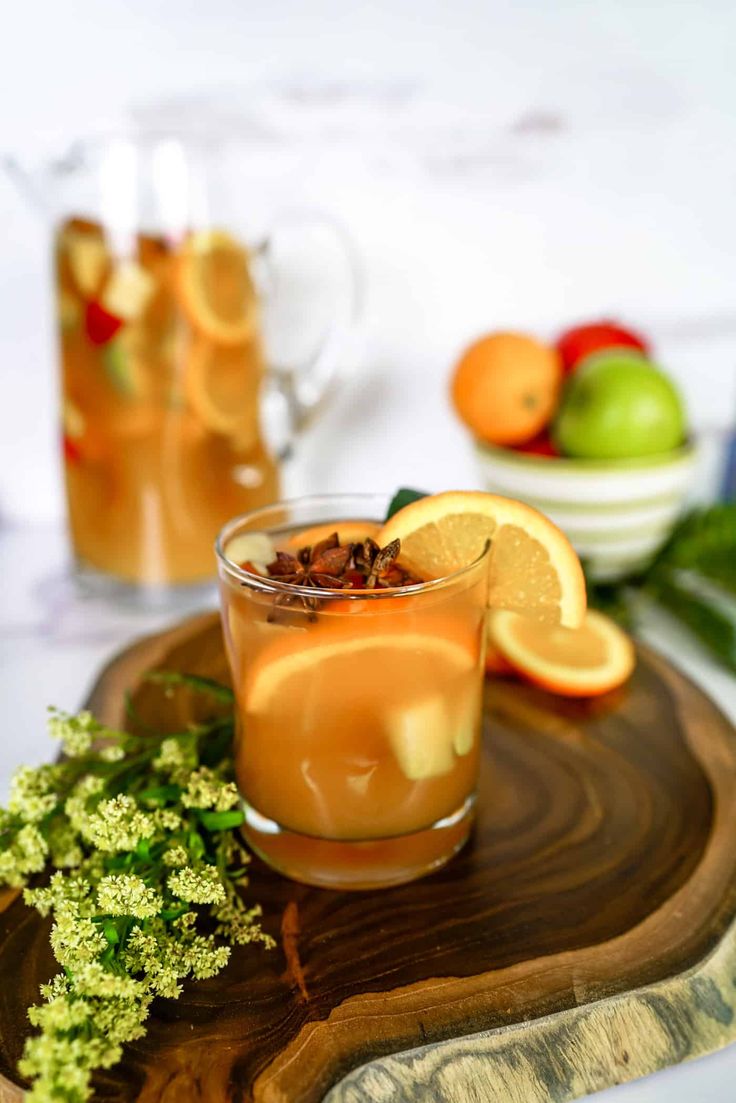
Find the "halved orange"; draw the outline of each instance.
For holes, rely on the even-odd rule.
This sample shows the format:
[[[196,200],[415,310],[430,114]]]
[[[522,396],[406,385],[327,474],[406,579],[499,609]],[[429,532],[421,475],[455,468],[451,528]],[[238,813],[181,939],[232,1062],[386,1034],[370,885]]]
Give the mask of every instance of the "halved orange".
[[[193,326],[212,340],[223,345],[238,345],[248,340],[255,333],[257,318],[257,296],[250,272],[248,257],[245,249],[226,233],[219,231],[201,231],[191,235],[183,245],[176,266],[177,285],[182,304]]]
[[[596,696],[616,688],[628,679],[635,667],[635,649],[629,636],[608,617],[596,610],[588,610],[582,626],[576,629],[544,625],[509,611],[492,611],[489,620],[489,640],[520,674],[532,682],[556,694],[574,697]]]
[[[290,549],[299,549],[303,547],[312,546],[336,533],[341,545],[349,543],[362,543],[368,538],[374,539],[380,527],[378,523],[370,521],[349,520],[316,525],[304,530],[293,533],[289,538],[286,546]]]
[[[206,428],[230,437],[237,446],[246,450],[256,444],[259,436],[259,387],[262,371],[259,351],[254,342],[232,347],[214,344],[206,338],[194,337],[187,356],[184,380],[184,389],[188,404]]]
[[[397,538],[401,541],[400,561],[421,578],[434,579],[450,574],[474,562],[482,553],[487,541],[491,541],[489,568],[491,577],[489,604],[491,608],[512,610],[542,622],[577,627],[582,623],[586,607],[585,581],[578,557],[564,534],[545,516],[522,502],[482,492],[452,491],[422,498],[404,507],[384,524],[375,539],[383,546]]]

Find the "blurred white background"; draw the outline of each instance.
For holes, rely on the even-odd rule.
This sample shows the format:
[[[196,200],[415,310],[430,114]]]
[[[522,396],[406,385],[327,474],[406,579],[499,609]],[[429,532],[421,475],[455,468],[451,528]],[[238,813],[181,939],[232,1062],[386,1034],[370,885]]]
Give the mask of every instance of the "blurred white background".
[[[477,0],[375,0],[366,6],[332,0],[219,0],[183,5],[172,0],[45,0],[16,5],[0,42],[4,106],[0,123],[0,150],[37,163],[78,135],[115,121],[126,107],[187,102],[189,112],[214,104],[249,128],[262,125],[293,144],[295,170],[274,181],[272,194],[285,202],[318,202],[347,223],[365,258],[369,281],[365,373],[338,397],[287,473],[287,489],[373,488],[412,482],[436,489],[477,479],[466,440],[444,398],[447,372],[461,345],[484,329],[515,326],[549,335],[573,319],[613,313],[652,333],[662,362],[681,382],[696,426],[726,423],[736,417],[736,318],[735,286],[736,76],[730,49],[736,38],[736,8],[725,0],[700,4],[532,1],[517,6]],[[0,358],[5,386],[0,411],[0,515],[7,523],[47,521],[62,513],[57,467],[56,398],[47,231],[5,178],[0,178],[0,213],[4,229],[0,268]],[[244,177],[241,186],[260,202],[258,182]]]

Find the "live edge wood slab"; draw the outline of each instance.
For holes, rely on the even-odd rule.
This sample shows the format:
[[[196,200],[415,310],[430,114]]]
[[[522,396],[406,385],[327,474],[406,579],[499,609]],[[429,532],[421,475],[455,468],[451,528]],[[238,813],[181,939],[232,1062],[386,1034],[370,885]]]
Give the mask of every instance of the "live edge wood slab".
[[[265,1103],[453,1103],[561,1101],[660,1069],[736,1040],[736,732],[708,699],[660,657],[642,648],[636,673],[627,689],[596,702],[566,702],[514,683],[495,682],[488,687],[488,715],[478,823],[473,842],[445,870],[412,885],[366,896],[313,890],[281,879],[254,860],[249,894],[264,907],[265,925],[278,941],[277,950],[243,949],[219,978],[189,986],[181,1001],[157,1003],[147,1037],[129,1048],[124,1063],[98,1079],[97,1099],[162,1103],[254,1101]],[[139,683],[145,670],[165,668],[226,677],[218,621],[208,614],[132,646],[102,672],[89,703],[110,724],[122,723],[123,692],[132,687],[139,710],[157,723],[178,727],[194,706],[185,696],[162,708],[161,692]],[[27,1030],[26,1007],[37,999],[38,984],[54,972],[46,924],[9,893],[0,916],[0,1101],[21,1099],[14,1070]]]

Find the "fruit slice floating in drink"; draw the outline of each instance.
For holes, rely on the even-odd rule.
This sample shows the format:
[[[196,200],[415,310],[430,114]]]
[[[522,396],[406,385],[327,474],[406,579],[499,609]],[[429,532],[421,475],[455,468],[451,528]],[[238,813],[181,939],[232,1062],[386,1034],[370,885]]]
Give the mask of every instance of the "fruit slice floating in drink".
[[[218,231],[193,233],[186,241],[177,262],[177,285],[182,304],[193,326],[216,343],[227,345],[239,345],[249,340],[254,334],[257,321],[257,299],[251,276],[247,254],[229,235]]]
[[[258,400],[260,383],[263,373],[260,352],[255,341],[244,345],[217,345],[207,338],[195,337],[191,344],[185,369],[184,388],[189,405],[207,428],[234,440],[239,448],[247,450],[256,444],[259,436],[259,419]]]
[[[91,299],[99,292],[110,266],[110,259],[101,227],[93,223],[80,219],[72,219],[61,229],[58,240],[58,252],[60,261],[67,269],[74,289],[85,299]]]

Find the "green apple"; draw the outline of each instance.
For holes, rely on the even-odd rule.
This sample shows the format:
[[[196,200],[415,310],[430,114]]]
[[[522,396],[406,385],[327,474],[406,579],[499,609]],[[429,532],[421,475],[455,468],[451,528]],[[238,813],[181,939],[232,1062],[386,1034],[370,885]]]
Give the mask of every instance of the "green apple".
[[[643,356],[626,350],[616,349],[595,354],[586,359],[567,382],[553,428],[553,438],[563,455],[584,458],[611,458],[640,457],[669,451],[682,443],[686,434],[685,414],[680,396],[672,381],[654,364]]]

